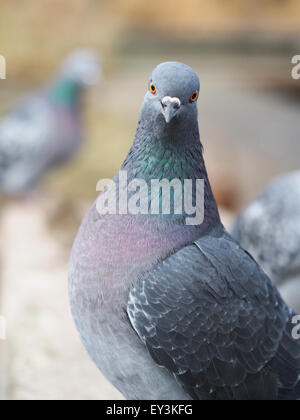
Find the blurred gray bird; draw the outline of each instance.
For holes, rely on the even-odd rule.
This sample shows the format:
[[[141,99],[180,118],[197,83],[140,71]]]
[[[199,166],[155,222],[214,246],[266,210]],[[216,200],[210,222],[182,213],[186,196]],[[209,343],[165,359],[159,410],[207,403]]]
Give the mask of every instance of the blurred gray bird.
[[[69,55],[63,62],[57,75],[50,85],[37,92],[30,95],[22,100],[19,105],[0,119],[0,191],[9,195],[23,195],[33,188],[47,171],[53,167],[64,162],[69,159],[78,151],[82,138],[80,97],[84,87],[98,83],[101,77],[101,67],[99,59],[91,50],[78,50]]]
[[[270,280],[253,259],[234,241],[221,224],[217,207],[207,176],[199,134],[197,104],[200,86],[198,76],[191,68],[181,63],[172,62],[159,65],[151,75],[134,143],[119,173],[114,179],[117,192],[121,185],[120,179],[126,172],[129,182],[145,181],[148,186],[155,180],[179,180],[185,194],[196,204],[196,188],[190,191],[183,180],[191,180],[195,186],[198,180],[204,180],[204,221],[200,218],[195,225],[187,224],[186,211],[175,211],[175,194],[171,195],[170,213],[156,214],[145,211],[132,213],[123,209],[104,214],[101,209],[101,197],[109,197],[105,191],[85,217],[74,244],[70,263],[69,288],[72,312],[83,343],[93,361],[111,382],[127,399],[179,400],[183,399],[228,400],[257,399],[296,399],[300,397],[300,342],[293,334],[295,314],[286,305]],[[120,194],[118,203],[123,207],[125,203]],[[162,195],[158,194],[160,203],[164,204]],[[157,200],[155,193],[151,200]]]
[[[244,210],[239,215],[236,220],[232,229],[232,235],[240,244],[245,249],[254,257],[267,273],[279,287],[282,294],[289,304],[300,314],[300,171],[284,175],[275,180]]]

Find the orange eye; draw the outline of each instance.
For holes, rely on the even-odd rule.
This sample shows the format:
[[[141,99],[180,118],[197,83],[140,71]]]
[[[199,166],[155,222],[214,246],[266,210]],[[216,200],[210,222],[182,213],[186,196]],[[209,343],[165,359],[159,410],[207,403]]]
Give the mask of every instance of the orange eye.
[[[190,98],[190,102],[192,103],[196,101],[198,99],[199,95],[199,93],[197,89]]]
[[[156,94],[157,92],[157,90],[155,85],[152,81],[150,84],[149,90],[150,88],[150,92],[153,94]]]

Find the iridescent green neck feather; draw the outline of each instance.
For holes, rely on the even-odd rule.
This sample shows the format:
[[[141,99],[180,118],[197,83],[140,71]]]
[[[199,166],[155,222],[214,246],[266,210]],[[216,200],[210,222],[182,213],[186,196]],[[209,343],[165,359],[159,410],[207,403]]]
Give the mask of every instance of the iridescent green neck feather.
[[[166,179],[170,181],[174,179],[179,179],[182,183],[184,193],[185,180],[192,180],[194,187],[197,180],[204,180],[205,189],[204,193],[205,221],[206,226],[212,226],[220,222],[218,209],[216,204],[208,178],[203,156],[203,148],[200,140],[197,123],[189,130],[182,130],[177,125],[176,130],[164,130],[164,135],[161,130],[154,129],[150,130],[148,126],[140,122],[134,143],[122,167],[122,171],[127,171],[128,181],[136,178],[145,180],[150,187],[152,179],[159,180]],[[180,223],[185,219],[186,215],[184,214],[180,217],[174,214],[171,214],[172,219],[177,219]],[[193,202],[196,202],[196,189],[193,187]]]
[[[54,101],[58,104],[69,107],[77,106],[79,99],[80,91],[81,89],[79,85],[76,81],[71,79],[64,78],[56,81],[52,87],[51,91],[51,95]]]

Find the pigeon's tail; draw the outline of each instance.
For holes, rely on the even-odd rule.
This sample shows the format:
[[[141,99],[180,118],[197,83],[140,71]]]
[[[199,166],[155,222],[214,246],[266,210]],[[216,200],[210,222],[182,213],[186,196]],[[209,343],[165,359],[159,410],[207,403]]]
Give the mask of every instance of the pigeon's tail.
[[[278,350],[271,364],[272,369],[278,375],[279,381],[279,400],[300,400],[300,339],[297,339],[294,335],[295,325],[293,321],[295,314],[289,309],[289,316],[290,320],[284,333]]]

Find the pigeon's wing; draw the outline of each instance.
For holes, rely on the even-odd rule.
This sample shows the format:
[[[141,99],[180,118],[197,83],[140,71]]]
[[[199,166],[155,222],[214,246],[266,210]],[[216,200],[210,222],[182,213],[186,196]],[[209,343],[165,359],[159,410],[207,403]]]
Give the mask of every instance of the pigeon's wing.
[[[286,382],[287,388],[293,388],[300,372],[300,342],[294,343],[291,336],[292,327],[285,340],[284,345],[280,347],[291,313],[268,278],[251,257],[238,246],[228,234],[224,233],[220,237],[209,235],[175,253],[160,264],[131,290],[128,305],[128,314],[134,328],[156,362],[171,371],[194,399],[274,399],[278,397],[279,381]],[[275,358],[280,349],[280,362]],[[290,360],[286,366],[285,359]]]
[[[31,170],[34,174],[34,169],[44,165],[43,159],[47,154],[47,148],[52,136],[53,124],[53,116],[52,109],[44,98],[37,95],[30,97],[25,100],[15,109],[9,112],[0,122],[0,180],[2,184],[9,183],[14,184],[13,180],[15,177],[21,179],[21,177],[26,178],[26,171]]]

